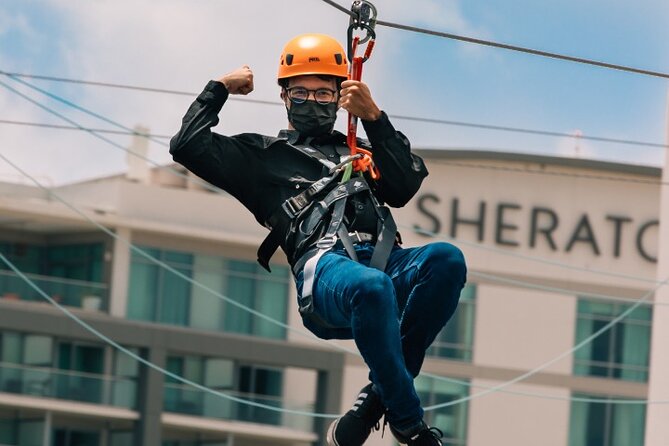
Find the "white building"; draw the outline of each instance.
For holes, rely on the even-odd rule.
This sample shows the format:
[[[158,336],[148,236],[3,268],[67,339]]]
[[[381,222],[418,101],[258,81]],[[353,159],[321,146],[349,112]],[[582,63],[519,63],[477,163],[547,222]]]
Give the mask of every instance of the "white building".
[[[148,177],[134,173],[57,187],[54,193],[118,235],[118,241],[39,188],[0,183],[0,251],[52,297],[109,337],[167,370],[218,391],[285,409],[333,414],[345,412],[368,377],[360,357],[334,347],[355,348],[351,342],[322,342],[304,334],[289,270],[280,258],[269,276],[255,262],[255,253],[266,232],[238,202],[223,194],[215,194],[164,171],[153,170]],[[465,253],[470,274],[458,311],[430,351],[423,371],[449,380],[420,377],[416,383],[425,407],[452,401],[509,381],[569,351],[633,304],[656,287],[661,169],[585,160],[490,152],[418,151],[431,171],[418,195],[395,215],[406,246],[431,242],[426,231],[457,244]],[[0,444],[28,446],[147,445],[319,445],[328,420],[252,407],[201,391],[138,364],[75,324],[6,267],[0,264]],[[643,445],[646,408],[645,404],[602,404],[589,398],[648,399],[649,387],[652,305],[644,305],[580,349],[517,384],[470,401],[427,412],[427,421],[443,430],[451,445],[580,446]],[[249,314],[199,285],[289,325],[289,329]],[[186,281],[130,248],[125,239],[193,281]],[[389,431],[374,434],[368,445],[394,445]]]

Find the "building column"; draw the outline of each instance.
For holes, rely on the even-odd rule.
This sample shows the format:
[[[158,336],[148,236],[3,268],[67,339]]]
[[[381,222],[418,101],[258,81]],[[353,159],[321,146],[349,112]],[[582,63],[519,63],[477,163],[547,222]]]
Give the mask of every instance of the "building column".
[[[343,368],[332,369],[318,372],[317,381],[315,412],[322,413],[339,414],[341,405],[341,391],[343,384]],[[318,446],[324,444],[328,428],[330,424],[333,420],[329,418],[314,418],[314,432],[320,437],[313,445]]]
[[[144,445],[160,445],[162,440],[162,427],[161,416],[163,408],[164,382],[165,384],[164,375],[160,372],[146,366],[142,366],[138,387],[138,400],[137,409],[140,415],[139,421],[135,430],[135,445],[139,446]],[[147,350],[146,359],[152,363],[165,369],[167,353],[165,346],[153,345]]]
[[[131,256],[131,252],[130,248],[127,244],[114,238],[113,245],[110,288],[109,295],[109,311],[110,315],[117,317],[125,318],[127,312],[128,290]],[[128,228],[120,227],[116,229],[116,235],[126,240],[131,240],[131,230]]]
[[[52,431],[53,427],[52,418],[52,412],[48,410],[45,414],[43,433],[43,446],[52,446]]]
[[[669,401],[669,349],[666,344],[669,339],[669,305],[654,305],[653,311],[649,373],[648,401]],[[669,148],[665,148],[665,154],[660,197],[658,256],[657,271],[656,276],[658,281],[666,281],[669,277]],[[647,404],[646,409],[646,422],[645,445],[649,446],[664,445],[669,445],[669,404]],[[665,284],[655,292],[655,302],[669,303],[669,285]],[[667,143],[669,146],[669,94],[667,100]]]

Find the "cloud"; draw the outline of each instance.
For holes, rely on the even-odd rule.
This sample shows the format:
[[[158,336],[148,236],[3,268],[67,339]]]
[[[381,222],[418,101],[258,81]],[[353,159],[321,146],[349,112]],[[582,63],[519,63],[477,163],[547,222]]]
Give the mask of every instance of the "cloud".
[[[43,40],[54,63],[40,66],[38,60],[22,59],[32,72],[58,76],[199,92],[209,79],[214,79],[243,64],[249,64],[254,71],[256,89],[250,98],[278,101],[278,90],[275,79],[279,54],[285,42],[297,34],[305,32],[320,32],[333,35],[344,43],[348,17],[323,3],[307,0],[292,0],[288,8],[285,2],[260,0],[238,3],[216,0],[192,2],[181,0],[165,0],[158,3],[147,0],[68,0],[47,0],[42,7],[43,18],[27,9],[17,14],[0,10],[0,24],[9,24],[21,38],[16,39],[19,53],[30,42]],[[6,133],[7,153],[20,159],[30,155],[35,161],[30,165],[36,174],[50,176],[57,182],[89,177],[115,169],[125,169],[124,156],[110,145],[105,153],[105,144],[88,135],[25,127],[12,129]],[[40,82],[26,79],[46,89],[54,90],[74,102],[130,127],[139,124],[147,126],[155,133],[172,134],[178,130],[181,118],[194,97],[173,96],[112,89]],[[423,0],[410,3],[398,0],[379,4],[383,18],[425,25],[427,16],[431,26],[465,31],[468,26],[459,9],[459,3]],[[282,108],[231,101],[223,110],[217,131],[228,134],[253,131],[272,135],[285,126],[286,118]],[[2,116],[29,121],[64,123],[2,91]],[[160,163],[170,161],[167,149],[151,142],[149,156]],[[380,76],[371,76],[369,80],[379,95],[394,88]],[[73,119],[95,127],[110,126],[74,112]],[[389,51],[375,54],[375,64],[382,66],[397,62],[382,60],[393,53]],[[389,50],[395,37],[381,43]],[[42,26],[47,16],[52,26]],[[124,144],[129,144],[130,138],[121,138]],[[344,118],[337,125],[343,130]]]

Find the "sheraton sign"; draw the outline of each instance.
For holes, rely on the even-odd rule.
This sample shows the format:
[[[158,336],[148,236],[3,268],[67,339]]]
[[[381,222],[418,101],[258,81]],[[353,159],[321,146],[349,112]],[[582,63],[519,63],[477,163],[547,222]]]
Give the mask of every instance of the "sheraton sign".
[[[445,205],[439,197],[430,193],[419,195],[416,202],[419,213],[424,217],[425,222],[415,225],[416,230],[437,233],[444,232],[455,238],[461,237],[466,230],[468,234],[474,232],[477,241],[483,243],[492,240],[495,244],[503,246],[527,246],[531,248],[547,247],[553,251],[571,252],[575,247],[581,245],[592,251],[595,256],[610,255],[617,258],[623,253],[623,240],[633,239],[637,254],[647,262],[657,263],[657,247],[655,242],[659,223],[657,219],[639,221],[628,215],[622,215],[614,213],[601,215],[590,215],[585,211],[574,221],[567,223],[560,218],[560,214],[552,208],[543,206],[524,206],[518,203],[506,202],[490,203],[482,200],[475,204],[467,203],[465,209],[459,198],[453,198]]]

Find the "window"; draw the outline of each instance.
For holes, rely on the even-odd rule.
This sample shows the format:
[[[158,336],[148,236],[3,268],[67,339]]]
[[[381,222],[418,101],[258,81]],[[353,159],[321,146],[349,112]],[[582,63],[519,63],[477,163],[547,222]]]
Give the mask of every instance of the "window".
[[[21,394],[43,395],[49,379],[49,369],[52,365],[53,357],[53,339],[47,336],[31,335],[8,331],[2,331],[0,335],[0,391]]]
[[[215,390],[227,392],[234,389],[235,374],[233,361],[220,358],[209,358],[190,356],[170,356],[167,360],[166,369],[171,372],[194,382]],[[226,418],[233,418],[233,404],[230,400],[207,393],[188,385],[168,376],[166,380],[165,393],[165,410],[181,413],[204,416],[216,416]]]
[[[166,370],[209,388],[237,397],[280,408],[283,402],[283,370],[267,368],[250,365],[240,365],[228,359],[187,356],[169,356],[167,362]],[[165,387],[165,411],[208,417],[231,419],[267,424],[280,425],[282,421],[280,412],[247,405],[196,389],[167,376]]]
[[[190,295],[190,283],[182,278],[136,253],[133,253],[129,288],[128,317],[132,319],[146,320],[178,325],[187,325],[189,316],[188,310]],[[186,253],[141,247],[148,254],[164,262],[189,278],[192,271],[192,255]]]
[[[275,407],[281,407],[281,400],[283,379],[283,375],[281,371],[276,369],[270,369],[253,366],[241,366],[239,369],[239,376],[238,389],[242,397],[255,402]],[[238,415],[240,420],[245,421],[259,422],[266,424],[279,425],[281,422],[281,414],[280,412],[244,404],[238,404]]]
[[[570,446],[621,446],[640,445],[644,444],[645,410],[644,405],[628,404],[610,404],[579,402],[575,401],[571,403],[570,426]],[[574,394],[574,397],[596,397],[591,395]]]
[[[107,286],[103,284],[104,248],[103,243],[97,243],[62,245],[39,245],[11,242],[0,242],[0,249],[16,267],[26,274],[47,294],[64,305],[82,307],[85,297],[94,297],[101,303],[107,294]],[[43,297],[0,261],[0,295],[16,299],[43,301]],[[89,299],[90,303],[96,299]]]
[[[114,376],[113,380],[112,405],[132,409],[136,408],[138,382],[140,375],[140,363],[126,354],[118,350],[114,350]],[[139,356],[141,356],[139,349],[130,347],[125,347],[129,350]],[[119,436],[123,434],[119,433]]]
[[[195,286],[136,253],[132,259],[129,289],[128,318],[183,325],[210,330],[218,330],[272,338],[285,339],[286,329],[253,315],[246,310],[224,301],[203,288]],[[221,257],[192,254],[142,247],[149,254],[167,263],[195,281],[243,305],[284,323],[287,319],[289,271],[287,267],[274,267],[274,272],[270,274],[263,270],[256,262],[226,259]]]
[[[231,260],[228,264],[228,283],[226,295],[234,300],[282,322],[287,320],[288,267],[273,266],[274,274],[266,272],[257,262],[250,262]],[[239,307],[226,303],[224,329],[228,331],[266,337],[283,339],[286,335],[284,328],[258,317]]]
[[[467,284],[462,291],[459,303],[455,313],[445,326],[427,351],[426,356],[441,357],[465,361],[472,361],[473,339],[476,289],[475,285]]]
[[[443,440],[444,445],[455,446],[465,446],[466,440],[468,403],[461,403],[434,410],[425,412],[424,420],[429,425],[439,428],[444,434]],[[468,396],[470,388],[465,384],[460,384],[419,376],[415,381],[415,386],[423,407],[450,402]]]
[[[67,341],[45,336],[7,331],[0,331],[0,392],[5,392],[79,401],[98,404],[108,404],[134,409],[137,396],[137,382],[139,375],[139,365],[136,361],[119,352],[113,352],[117,359],[114,363],[113,376],[110,376],[111,367],[104,366],[108,347],[92,343]],[[129,349],[138,352],[136,348]]]
[[[631,314],[586,345],[574,353],[574,375],[597,376],[631,381],[646,382],[648,378],[648,371],[650,342],[651,308],[647,305],[636,308]],[[580,342],[599,330],[617,316],[630,307],[628,304],[614,303],[597,300],[580,299],[578,303],[578,315],[576,329],[576,343]]]
[[[58,428],[53,430],[52,446],[98,446],[100,443],[100,435],[98,432],[84,431],[62,428]]]

